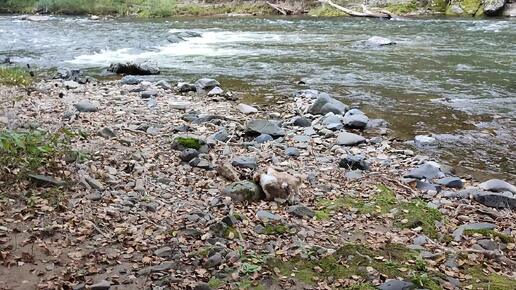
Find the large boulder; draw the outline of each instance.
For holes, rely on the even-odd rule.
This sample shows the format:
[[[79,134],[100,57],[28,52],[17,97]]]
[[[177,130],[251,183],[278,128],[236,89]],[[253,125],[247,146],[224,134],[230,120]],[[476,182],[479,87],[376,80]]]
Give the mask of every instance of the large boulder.
[[[516,17],[516,3],[506,3],[506,5],[502,12],[502,16],[509,17]]]
[[[108,69],[108,71],[118,74],[133,75],[153,75],[160,74],[160,70],[157,64],[149,61],[137,63],[138,62],[117,63],[111,64]]]
[[[260,135],[261,134],[267,134],[273,137],[280,137],[285,135],[285,130],[278,125],[278,123],[273,121],[260,119],[254,119],[256,120],[252,120],[247,124],[246,128],[246,132],[252,134]]]
[[[313,104],[309,108],[308,112],[315,115],[324,115],[331,112],[335,114],[339,114],[342,115],[348,110],[348,106],[324,93],[321,93]]]
[[[484,2],[484,6],[483,10],[485,15],[490,16],[495,16],[501,14],[502,11],[506,3],[506,0],[486,0],[482,2]]]
[[[352,109],[345,113],[345,114],[343,122],[346,127],[356,129],[365,129],[368,124],[369,120],[369,118],[361,111],[357,109]]]

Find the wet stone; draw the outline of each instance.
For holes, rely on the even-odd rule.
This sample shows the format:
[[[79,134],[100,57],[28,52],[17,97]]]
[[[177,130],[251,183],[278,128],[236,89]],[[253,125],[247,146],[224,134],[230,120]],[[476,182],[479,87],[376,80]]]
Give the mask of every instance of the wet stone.
[[[90,286],[90,289],[93,290],[108,290],[110,288],[111,284],[109,281],[103,280]]]
[[[463,182],[460,178],[456,177],[445,177],[435,180],[434,182],[440,185],[450,188],[455,188],[459,189],[464,187],[464,183]]]
[[[419,179],[424,179],[431,180],[436,178],[440,178],[444,177],[444,174],[439,167],[438,167],[433,163],[428,162],[424,164],[414,169],[413,169],[406,174],[405,177],[409,177]]]
[[[512,193],[508,192],[498,193],[492,192],[494,193],[488,192],[482,192],[473,196],[476,201],[486,206],[496,208],[503,208],[516,209],[516,198],[512,196]]]
[[[285,149],[285,153],[287,156],[296,157],[300,156],[300,153],[299,149],[293,147],[289,147]]]
[[[305,117],[300,116],[300,117],[295,118],[294,122],[292,123],[296,126],[301,127],[310,127],[311,125],[311,120]]]

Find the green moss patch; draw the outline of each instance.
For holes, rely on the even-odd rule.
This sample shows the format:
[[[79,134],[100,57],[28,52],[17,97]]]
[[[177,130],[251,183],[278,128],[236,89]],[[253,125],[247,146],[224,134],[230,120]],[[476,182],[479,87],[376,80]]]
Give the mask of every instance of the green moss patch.
[[[265,225],[264,226],[264,234],[267,235],[281,235],[289,232],[289,229],[286,225],[282,224],[267,224]]]
[[[196,138],[190,137],[176,137],[174,140],[175,143],[183,147],[192,149],[196,149],[196,150],[200,149],[203,144],[204,143],[200,140]]]
[[[401,15],[416,12],[419,8],[419,6],[416,1],[413,1],[409,3],[389,4],[385,9],[395,14]]]
[[[442,219],[442,214],[436,209],[428,207],[426,202],[422,200],[417,199],[409,202],[404,202],[400,203],[399,210],[398,214],[395,217],[395,225],[396,225],[402,228],[412,228],[421,227],[423,232],[429,236],[433,238],[437,237],[437,233],[436,222],[441,221]]]
[[[484,289],[497,290],[516,289],[516,280],[510,278],[502,275],[492,273],[487,275],[478,264],[477,266],[468,267],[467,270],[468,274],[472,276],[469,285],[463,285],[466,286],[472,285],[472,289]]]
[[[323,4],[323,5],[317,7],[310,10],[308,13],[310,16],[319,17],[330,17],[343,16],[347,16],[347,14],[343,12],[328,5]]]
[[[434,286],[439,284],[435,281],[436,274],[427,272],[424,262],[417,259],[417,253],[399,244],[386,244],[381,248],[375,249],[359,244],[346,244],[331,255],[320,258],[308,259],[295,259],[288,261],[282,261],[278,259],[272,259],[267,262],[267,266],[284,276],[294,277],[301,282],[308,284],[313,284],[317,280],[333,277],[337,277],[340,279],[347,279],[358,276],[364,279],[358,283],[365,282],[368,275],[368,268],[371,267],[385,276],[391,278],[401,277],[405,279],[414,281],[417,280],[418,286],[425,287],[429,289],[435,289]],[[364,283],[355,285],[349,289],[371,289],[371,285]]]
[[[464,231],[464,235],[475,235],[475,234],[495,239],[498,239],[505,244],[514,242],[514,239],[510,236],[499,232],[493,229],[467,229],[465,230]]]

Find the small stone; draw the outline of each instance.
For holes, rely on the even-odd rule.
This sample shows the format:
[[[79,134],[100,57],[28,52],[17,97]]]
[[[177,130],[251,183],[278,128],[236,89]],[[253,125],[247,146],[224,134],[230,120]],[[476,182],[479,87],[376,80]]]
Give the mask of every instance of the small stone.
[[[256,120],[251,120],[246,126],[246,131],[247,133],[258,134],[267,134],[272,136],[273,137],[280,137],[285,135],[285,133],[284,129],[279,126],[277,122],[268,120],[254,119]]]
[[[357,145],[366,141],[367,140],[363,137],[359,135],[352,133],[346,132],[342,132],[337,135],[337,139],[336,142],[338,145],[342,145],[349,146]]]
[[[156,256],[161,257],[166,257],[171,256],[173,252],[171,248],[167,246],[156,250],[154,253]]]
[[[237,181],[240,179],[240,175],[239,174],[236,170],[230,163],[226,162],[217,167],[217,170],[218,174],[222,176],[227,179],[227,180],[236,182]]]
[[[146,99],[156,97],[158,95],[158,91],[150,89],[151,90],[146,90],[142,92],[141,92],[140,96],[142,97],[140,98]]]
[[[516,198],[512,196],[511,192],[496,193],[486,192],[480,192],[472,197],[476,200],[476,201],[486,206],[496,208],[503,208],[516,209]]]
[[[310,127],[312,122],[311,121],[311,120],[305,117],[301,116],[294,119],[293,125],[300,127]]]
[[[224,127],[217,132],[208,137],[208,143],[215,144],[216,144],[216,141],[223,142],[227,142],[230,138],[230,137],[226,129]]]
[[[89,194],[84,197],[87,199],[93,201],[97,201],[101,200],[102,196],[99,192],[95,192],[90,194]]]
[[[135,76],[129,75],[128,76],[124,76],[121,80],[122,85],[123,84],[130,85],[136,85],[141,83],[142,81],[143,83],[143,79]]]
[[[217,252],[217,253],[209,257],[206,262],[205,265],[206,268],[212,268],[217,266],[221,264],[223,259],[222,254],[221,256],[220,252]]]
[[[237,224],[238,222],[237,218],[233,215],[228,215],[223,218],[222,219],[221,221],[228,226],[233,226]]]
[[[188,162],[195,158],[199,156],[199,152],[195,149],[188,148],[188,149],[183,150],[179,155],[180,159],[184,162]]]
[[[224,92],[225,91],[221,89],[221,88],[217,86],[218,87],[215,87],[208,92],[207,95],[211,97],[212,96],[218,96],[223,94]]]
[[[99,181],[89,176],[85,176],[84,179],[87,183],[89,185],[93,188],[100,191],[104,190],[104,188],[103,184]]]
[[[108,127],[104,127],[99,131],[99,135],[107,139],[114,138],[116,137],[116,133],[110,128]]]
[[[138,192],[144,192],[145,190],[145,183],[143,179],[137,179],[135,182],[134,190]]]
[[[315,216],[315,212],[311,209],[303,205],[296,205],[289,207],[287,211],[292,215],[302,218],[306,217],[311,218],[312,218]]]
[[[421,246],[427,243],[428,241],[428,240],[427,236],[423,235],[420,235],[418,236],[414,239],[413,244],[416,245]]]
[[[346,113],[344,118],[343,121],[344,125],[348,128],[357,129],[364,129],[366,128],[369,121],[368,117],[362,113],[363,114],[347,114],[353,110],[351,110]]]
[[[42,185],[53,185],[58,186],[63,185],[66,183],[64,181],[58,180],[50,176],[34,174],[29,174],[28,176],[35,182]]]
[[[75,104],[74,103],[74,107],[80,112],[94,112],[98,111],[98,109],[97,105],[92,102],[88,100],[82,100]]]
[[[265,222],[270,221],[281,221],[282,219],[282,217],[269,212],[264,210],[259,210],[256,215],[259,219]]]
[[[200,89],[205,90],[207,91],[220,86],[220,84],[217,80],[213,79],[205,78],[204,78],[197,80],[197,82],[195,84],[196,87]]]
[[[296,157],[300,156],[300,152],[299,149],[298,149],[294,147],[289,147],[285,149],[285,153],[287,156]]]
[[[339,161],[339,167],[348,169],[349,170],[366,170],[370,167],[366,161],[364,156],[360,155],[349,155]]]
[[[257,113],[258,111],[255,107],[245,104],[242,103],[237,106],[237,107],[240,112],[244,114],[248,114]]]
[[[415,288],[415,285],[411,282],[398,280],[390,279],[385,282],[379,286],[378,287],[379,290],[410,290]]]
[[[195,85],[194,84],[190,84],[185,82],[179,82],[176,87],[180,93],[184,93],[192,91],[193,92],[195,92],[197,90]]]
[[[80,84],[74,81],[65,81],[63,84],[66,89],[77,89],[80,85]]]
[[[158,81],[155,85],[157,87],[161,88],[165,90],[170,90],[172,87],[168,82],[164,80],[162,80]]]
[[[319,115],[324,115],[330,112],[342,115],[348,110],[348,106],[324,93],[320,93],[316,100],[308,110],[310,114]]]
[[[441,186],[418,180],[416,182],[416,188],[422,191],[426,192],[430,191],[437,192],[437,193],[441,191]]]
[[[350,180],[360,179],[362,176],[362,171],[360,170],[353,170],[351,171],[347,171],[345,174],[346,178]]]
[[[424,179],[431,180],[437,178],[443,178],[445,174],[441,171],[440,167],[433,162],[426,162],[426,163],[414,169],[413,169],[406,174],[405,177],[409,177],[419,179]]]
[[[274,140],[273,137],[267,134],[262,134],[255,138],[255,142],[259,144],[263,144]]]
[[[445,177],[435,180],[434,182],[440,185],[450,188],[455,188],[460,189],[464,187],[464,183],[463,182],[460,178],[456,177]]]
[[[478,240],[477,243],[478,244],[483,248],[490,251],[498,250],[500,248],[498,244],[492,240],[488,239],[480,239],[482,240]]]
[[[79,283],[81,284],[78,284],[72,287],[72,290],[85,290],[86,288],[85,284],[83,283]]]
[[[245,157],[238,157],[234,159],[233,160],[231,164],[236,167],[244,168],[255,169],[257,168],[257,159],[253,157],[247,157],[243,156]]]
[[[417,135],[416,137],[415,135],[414,141],[415,145],[419,147],[423,147],[433,145],[437,142],[436,138],[428,136],[421,135]]]
[[[109,281],[103,280],[99,282],[90,286],[90,289],[93,290],[108,290],[110,288],[111,284]]]

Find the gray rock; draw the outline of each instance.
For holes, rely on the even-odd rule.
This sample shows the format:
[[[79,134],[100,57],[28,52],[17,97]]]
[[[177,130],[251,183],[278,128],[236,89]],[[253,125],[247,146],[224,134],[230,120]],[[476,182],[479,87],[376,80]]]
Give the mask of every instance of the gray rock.
[[[90,286],[90,289],[93,290],[108,290],[110,288],[111,284],[111,282],[104,280],[101,281]]]
[[[436,138],[428,136],[421,135],[417,135],[414,139],[414,144],[419,147],[423,147],[433,145],[437,142]]]
[[[329,113],[327,114],[326,114],[322,121],[322,124],[327,126],[331,124],[342,124],[343,117],[339,115],[335,115],[334,113]]]
[[[395,43],[395,42],[385,37],[373,36],[374,37],[370,37],[365,43],[371,46],[379,46],[394,45]]]
[[[164,80],[161,80],[157,82],[156,81],[155,86],[161,88],[165,90],[169,90],[173,87],[168,82]]]
[[[213,144],[217,143],[216,142],[216,141],[223,142],[227,142],[230,138],[230,137],[226,129],[224,127],[217,132],[208,137],[208,143]]]
[[[285,153],[287,156],[296,157],[300,156],[300,152],[299,149],[298,149],[294,147],[289,147],[285,149]]]
[[[359,135],[352,133],[346,132],[342,132],[337,135],[337,139],[336,142],[338,145],[342,145],[349,146],[357,145],[366,141],[367,140],[363,137]]]
[[[368,123],[366,128],[368,129],[381,128],[387,128],[388,126],[388,122],[382,119],[370,119]]]
[[[512,194],[516,194],[516,188],[515,186],[504,181],[499,179],[493,179],[480,183],[478,187],[485,190],[495,192],[503,192],[508,191],[514,193]]]
[[[441,170],[434,162],[426,162],[426,163],[408,172],[404,177],[420,179],[424,179],[431,180],[437,178],[443,178],[444,174]]]
[[[461,240],[465,230],[485,230],[483,229],[490,230],[496,228],[496,225],[491,223],[472,223],[468,224],[465,224],[458,227],[452,234],[452,237],[453,235],[455,241],[459,241]]]
[[[449,255],[446,260],[444,264],[445,266],[446,267],[450,269],[458,269],[459,265],[457,261],[457,256],[455,255]]]
[[[258,218],[264,222],[273,221],[281,221],[282,219],[282,217],[272,213],[268,211],[263,210],[259,210],[256,215]]]
[[[72,287],[72,290],[84,290],[86,289],[86,285],[83,283],[79,283],[81,284],[78,284]]]
[[[421,246],[427,243],[428,241],[428,240],[427,236],[423,235],[420,235],[418,236],[414,239],[413,244],[416,245]]]
[[[293,205],[295,206],[290,206],[287,211],[289,213],[297,217],[303,218],[305,217],[312,218],[315,216],[315,212],[311,209],[303,205]]]
[[[366,115],[360,114],[355,114],[353,115],[345,116],[343,122],[346,127],[354,129],[364,129],[366,128],[369,121],[369,119]]]
[[[295,126],[302,127],[310,127],[311,125],[311,120],[305,117],[301,116],[296,118],[295,119],[293,123]]]
[[[28,175],[31,179],[31,180],[39,184],[44,185],[53,185],[58,186],[63,185],[66,183],[64,181],[58,180],[50,176],[35,174],[30,174]]]
[[[257,113],[258,111],[257,109],[252,106],[245,104],[240,103],[237,107],[240,112],[244,114],[248,114]]]
[[[248,133],[257,134],[267,134],[272,136],[273,137],[280,137],[285,135],[285,133],[284,129],[279,126],[277,122],[272,121],[268,120],[256,119],[251,121],[247,124],[246,128],[246,132]]]
[[[96,104],[88,100],[82,100],[75,104],[74,103],[74,107],[80,112],[94,112],[98,111],[98,108]]]
[[[163,272],[167,271],[173,268],[175,264],[173,263],[175,262],[164,262],[160,264],[152,267],[151,270],[152,273]]]
[[[478,244],[483,248],[487,250],[488,250],[492,251],[497,250],[500,248],[498,244],[492,240],[490,239],[481,239],[477,241],[477,245]]]
[[[195,158],[199,156],[199,152],[195,149],[188,148],[188,149],[183,150],[179,155],[180,159],[184,162],[188,162]]]
[[[496,208],[503,208],[516,209],[516,198],[509,192],[498,193],[484,192],[480,192],[473,196],[474,200],[486,206]]]
[[[65,81],[63,84],[66,89],[77,89],[80,85],[80,84],[74,81]]]
[[[272,136],[267,134],[262,134],[258,136],[257,136],[254,141],[259,144],[263,144],[274,140]]]
[[[200,283],[196,285],[193,289],[194,290],[212,290],[212,288],[208,285],[210,284],[204,283]]]
[[[158,91],[153,89],[148,89],[150,90],[146,90],[140,93],[141,98],[146,99],[156,97],[158,95]]]
[[[176,87],[180,93],[184,93],[192,91],[193,92],[194,92],[198,89],[197,88],[195,84],[191,84],[184,82],[179,82]]]
[[[362,177],[362,171],[360,170],[351,170],[353,171],[348,171],[345,173],[345,177],[350,180],[353,180],[358,179]]]
[[[164,247],[163,247],[154,251],[154,254],[159,257],[167,257],[172,255],[173,253],[172,248],[166,246]]]
[[[223,258],[219,251],[216,253],[208,258],[205,264],[205,267],[208,268],[212,268],[218,266],[222,263]]]
[[[464,187],[464,183],[463,182],[460,178],[456,177],[444,177],[446,178],[441,178],[434,181],[436,183],[443,186],[450,188],[455,188],[460,189]]]
[[[232,198],[232,200],[237,202],[248,201],[256,201],[262,199],[263,195],[258,185],[251,181],[239,181],[232,183],[225,187],[223,191],[223,194]]]
[[[148,61],[138,63],[130,63],[132,62],[125,63],[121,63],[111,64],[108,69],[108,71],[119,74],[134,75],[155,75],[160,73],[160,69],[156,63]]]
[[[418,180],[416,182],[416,188],[422,191],[429,191],[440,192],[441,190],[441,186],[433,184],[428,182],[425,182]]]
[[[366,161],[364,156],[360,155],[348,155],[340,160],[339,165],[339,167],[344,168],[348,170],[366,170],[370,167]]]
[[[408,290],[416,288],[416,287],[412,282],[397,280],[391,279],[389,280],[385,280],[387,281],[380,285],[379,284],[378,289],[381,290]]]
[[[310,114],[320,115],[324,115],[330,112],[342,115],[348,110],[348,106],[341,102],[331,97],[327,94],[321,94],[308,110]]]
[[[461,5],[454,4],[450,6],[449,10],[451,13],[452,14],[456,15],[460,15],[464,14],[464,10],[459,6]]]
[[[102,195],[98,192],[94,192],[94,193],[89,194],[84,197],[87,199],[93,201],[98,201],[102,199]]]
[[[88,185],[92,187],[93,189],[100,190],[104,190],[104,188],[103,184],[99,181],[89,176],[85,176],[84,179]]]
[[[215,87],[208,92],[207,95],[211,97],[212,96],[218,96],[223,94],[225,92],[219,87],[217,86]]]
[[[108,127],[104,127],[99,131],[99,135],[106,139],[115,138],[116,136],[115,132],[110,128]]]
[[[195,158],[191,160],[190,159],[189,165],[193,167],[196,167],[208,170],[214,169],[211,163],[207,160],[203,158]]]
[[[203,78],[198,80],[197,80],[195,84],[196,88],[208,91],[216,87],[219,87],[220,85],[220,84],[217,80],[208,78]]]
[[[242,157],[238,157],[234,159],[233,159],[231,164],[236,167],[244,168],[255,169],[257,168],[257,159],[253,157],[249,157],[243,156]]]
[[[143,83],[143,79],[135,76],[129,75],[128,76],[124,76],[121,80],[122,85],[123,84],[130,85],[136,85],[141,83],[142,81]]]
[[[485,15],[490,16],[495,16],[501,13],[506,3],[506,0],[492,0],[488,1],[483,1],[484,6],[483,10]]]
[[[238,219],[233,215],[228,215],[223,218],[222,218],[221,222],[222,222],[228,226],[233,226],[237,224],[238,223]]]

